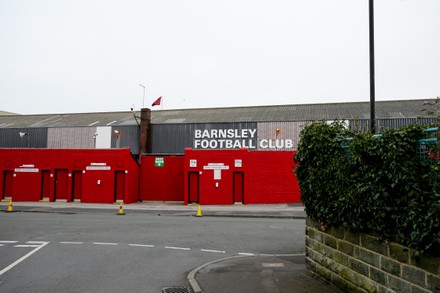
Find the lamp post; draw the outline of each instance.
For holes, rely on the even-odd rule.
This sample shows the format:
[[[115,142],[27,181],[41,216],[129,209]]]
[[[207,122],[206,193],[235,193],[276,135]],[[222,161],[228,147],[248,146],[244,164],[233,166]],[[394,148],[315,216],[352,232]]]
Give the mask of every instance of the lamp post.
[[[141,86],[143,89],[143,98],[142,107],[144,108],[145,93],[146,87],[144,85],[140,84],[138,85]]]
[[[374,0],[369,0],[369,43],[370,65],[370,129],[373,134],[375,133],[375,72],[374,41]]]
[[[94,133],[93,135],[94,145],[94,149],[96,149],[96,141],[98,134],[99,133]]]
[[[120,130],[114,130],[114,133],[116,137],[116,148],[119,149],[120,147],[120,138],[121,134]]]

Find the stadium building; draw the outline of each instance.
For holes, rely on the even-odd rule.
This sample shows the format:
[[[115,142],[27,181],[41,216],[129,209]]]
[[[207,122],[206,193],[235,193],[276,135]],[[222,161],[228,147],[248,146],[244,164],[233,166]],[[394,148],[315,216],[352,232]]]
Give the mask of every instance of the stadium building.
[[[107,203],[120,202],[131,203],[141,201],[176,201],[184,203],[221,204],[293,203],[301,201],[299,187],[293,172],[294,164],[293,157],[299,141],[299,135],[304,126],[316,120],[332,121],[344,120],[351,129],[362,131],[369,129],[369,102],[344,103],[193,109],[151,111],[147,109],[123,112],[67,114],[22,115],[0,112],[0,186],[2,200],[25,201],[74,201]],[[376,101],[376,129],[397,128],[410,124],[423,124],[436,122],[440,114],[438,108],[428,106],[436,100],[408,100],[404,101]]]

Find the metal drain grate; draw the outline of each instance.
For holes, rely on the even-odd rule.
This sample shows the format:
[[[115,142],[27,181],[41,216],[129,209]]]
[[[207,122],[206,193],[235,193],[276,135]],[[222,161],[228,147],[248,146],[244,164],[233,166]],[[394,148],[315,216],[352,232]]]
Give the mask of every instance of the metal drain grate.
[[[162,293],[190,293],[190,291],[185,287],[164,287],[166,288],[162,288]]]

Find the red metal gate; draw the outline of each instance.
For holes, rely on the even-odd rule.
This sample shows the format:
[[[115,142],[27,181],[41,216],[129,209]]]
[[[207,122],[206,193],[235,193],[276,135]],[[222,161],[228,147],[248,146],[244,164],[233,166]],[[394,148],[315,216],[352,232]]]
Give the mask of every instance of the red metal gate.
[[[10,199],[12,198],[12,194],[13,176],[13,172],[11,171],[4,171],[4,176],[3,195],[3,199]]]
[[[242,172],[234,172],[233,175],[233,203],[244,203],[244,173]]]
[[[115,202],[123,202],[124,200],[125,180],[125,171],[116,171],[115,174]]]
[[[73,201],[79,201],[81,200],[82,190],[82,171],[73,171],[72,176],[72,181],[73,179],[72,186],[72,193]]]
[[[191,203],[198,203],[199,201],[199,173],[197,172],[189,172],[188,192],[189,198],[188,202]]]
[[[40,199],[43,200],[49,200],[50,196],[50,171],[48,170],[42,170],[42,177],[41,190],[41,194]]]
[[[55,171],[55,192],[54,199],[57,200],[67,200],[68,198],[68,170],[64,169],[58,169],[56,170]]]

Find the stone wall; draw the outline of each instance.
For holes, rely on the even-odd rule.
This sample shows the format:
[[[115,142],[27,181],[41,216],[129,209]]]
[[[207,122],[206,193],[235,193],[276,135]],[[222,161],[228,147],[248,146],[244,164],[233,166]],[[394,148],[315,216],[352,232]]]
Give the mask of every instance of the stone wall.
[[[376,237],[360,233],[354,233],[342,228],[328,227],[322,227],[320,223],[307,217],[306,226],[306,260],[308,269],[313,273],[324,278],[344,291],[351,292],[403,292],[408,293],[431,292],[440,292],[440,258],[434,258],[421,255],[414,250],[395,243],[382,241]]]

